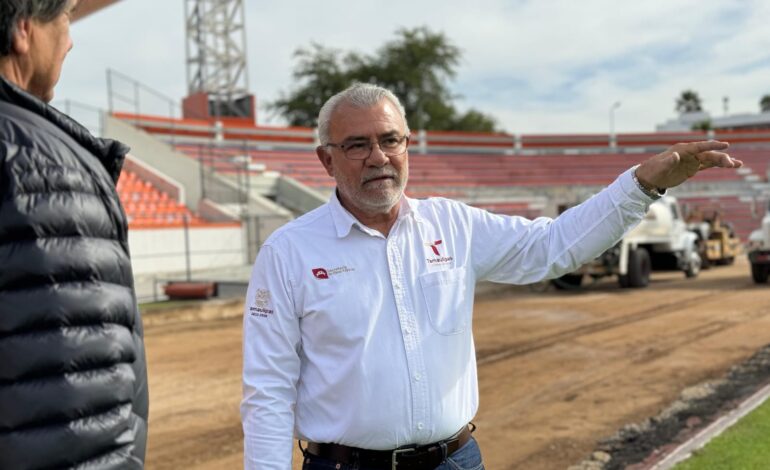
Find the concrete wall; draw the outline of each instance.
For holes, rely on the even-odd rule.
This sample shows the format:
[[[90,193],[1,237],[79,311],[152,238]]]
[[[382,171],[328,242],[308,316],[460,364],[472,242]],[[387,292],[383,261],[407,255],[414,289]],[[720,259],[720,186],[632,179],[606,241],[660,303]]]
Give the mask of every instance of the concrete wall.
[[[184,203],[191,208],[196,207],[201,197],[200,172],[200,166],[197,161],[177,152],[168,145],[160,141],[153,136],[139,129],[128,123],[107,115],[104,122],[104,135],[125,143],[131,147],[132,156],[176,181],[184,188]]]
[[[313,189],[306,186],[289,177],[281,176],[277,182],[275,198],[278,203],[285,207],[287,207],[298,214],[303,214],[312,210],[327,202],[329,199]]]
[[[185,228],[155,228],[129,230],[129,241],[134,275],[157,274],[185,271],[187,266],[185,235]],[[191,270],[197,270],[244,265],[250,262],[246,257],[246,242],[241,225],[219,227],[189,227],[189,261]]]
[[[185,203],[184,188],[177,182],[168,176],[161,173],[130,154],[128,154],[123,165],[123,169],[135,173],[141,179],[150,183],[161,191],[166,193],[174,200],[183,204]]]

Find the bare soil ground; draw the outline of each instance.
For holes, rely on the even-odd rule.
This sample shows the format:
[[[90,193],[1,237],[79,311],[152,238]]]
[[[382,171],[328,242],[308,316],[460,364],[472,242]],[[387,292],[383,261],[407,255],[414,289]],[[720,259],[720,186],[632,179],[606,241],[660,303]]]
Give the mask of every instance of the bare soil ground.
[[[476,304],[474,324],[479,370],[481,406],[475,422],[487,469],[564,469],[588,456],[599,440],[613,434],[625,424],[639,422],[658,413],[689,386],[723,376],[732,365],[742,362],[770,341],[770,286],[753,285],[746,262],[740,258],[735,265],[703,271],[698,279],[685,279],[681,273],[655,273],[648,289],[621,289],[610,279],[575,292],[547,291],[539,294],[522,288],[480,297]],[[237,303],[220,303],[202,309],[149,314],[145,317],[146,343],[149,364],[151,409],[147,469],[236,469],[242,467],[242,438],[239,416],[241,357],[241,306]],[[299,468],[299,453],[295,451],[295,468]]]

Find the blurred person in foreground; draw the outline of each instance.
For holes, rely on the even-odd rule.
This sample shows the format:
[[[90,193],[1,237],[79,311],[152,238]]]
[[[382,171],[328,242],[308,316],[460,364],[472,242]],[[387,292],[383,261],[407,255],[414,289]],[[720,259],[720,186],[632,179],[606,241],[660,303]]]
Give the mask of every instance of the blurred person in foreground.
[[[329,99],[320,110],[318,158],[337,186],[328,203],[284,226],[270,236],[256,258],[244,312],[244,395],[241,407],[245,445],[244,463],[247,469],[290,469],[293,437],[305,442],[303,469],[482,469],[482,457],[469,424],[478,408],[477,373],[471,325],[475,283],[482,280],[524,285],[569,273],[610,247],[643,218],[650,204],[666,189],[677,185],[704,169],[714,167],[734,168],[742,165],[723,152],[729,145],[714,141],[678,144],[626,171],[599,194],[553,219],[495,215],[446,198],[412,199],[404,196],[408,175],[409,130],[403,107],[389,90],[359,83]]]
[[[127,224],[115,187],[128,148],[117,142],[95,138],[85,128],[47,104],[51,100],[65,56],[72,46],[68,25],[76,4],[75,0],[1,0],[0,5],[0,469],[82,468],[87,469],[143,469],[146,441],[148,405],[146,369],[141,322],[135,298],[127,239]]]

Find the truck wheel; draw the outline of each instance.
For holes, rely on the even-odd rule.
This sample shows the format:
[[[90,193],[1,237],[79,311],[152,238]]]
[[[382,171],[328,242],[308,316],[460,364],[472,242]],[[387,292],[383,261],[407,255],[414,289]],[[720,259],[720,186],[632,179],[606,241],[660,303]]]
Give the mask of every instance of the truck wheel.
[[[701,259],[701,269],[708,269],[711,267],[712,263],[708,258],[707,253],[704,251],[699,251],[699,255]]]
[[[559,290],[575,290],[581,287],[584,275],[580,274],[567,274],[552,280],[552,284]]]
[[[646,287],[649,283],[649,279],[651,268],[651,261],[650,256],[647,250],[643,248],[638,248],[629,252],[628,263],[628,287],[636,288],[641,287]]]
[[[762,284],[767,283],[768,277],[770,273],[770,268],[768,265],[764,265],[752,264],[752,277],[755,283]]]
[[[701,259],[699,255],[695,252],[691,253],[691,258],[688,262],[685,271],[685,276],[688,278],[693,278],[697,277],[700,271],[701,267]]]

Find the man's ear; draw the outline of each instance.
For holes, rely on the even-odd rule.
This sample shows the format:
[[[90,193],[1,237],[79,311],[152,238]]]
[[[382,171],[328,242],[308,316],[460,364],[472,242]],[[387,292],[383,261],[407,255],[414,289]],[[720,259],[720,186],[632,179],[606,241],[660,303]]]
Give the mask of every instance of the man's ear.
[[[326,147],[322,146],[316,146],[316,153],[318,158],[326,170],[328,175],[333,177],[333,173],[332,168],[333,170],[332,158],[331,153],[327,152]]]
[[[32,24],[32,20],[28,18],[17,21],[12,37],[12,51],[19,55],[23,55],[29,52],[31,46]]]

